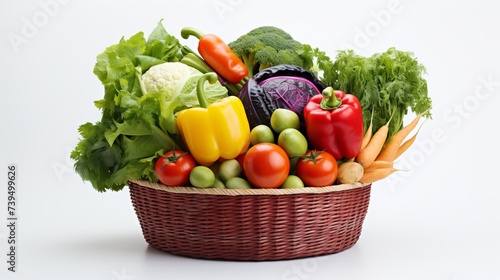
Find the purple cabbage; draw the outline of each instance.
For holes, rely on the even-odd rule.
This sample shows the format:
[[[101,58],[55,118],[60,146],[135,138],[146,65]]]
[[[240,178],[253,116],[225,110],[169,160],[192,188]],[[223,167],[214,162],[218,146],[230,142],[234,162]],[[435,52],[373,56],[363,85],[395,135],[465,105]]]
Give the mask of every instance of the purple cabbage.
[[[311,97],[322,92],[325,86],[322,82],[318,80],[314,74],[300,67],[292,65],[277,65],[265,69],[259,72],[247,82],[240,92],[239,96],[244,106],[249,121],[250,129],[260,124],[270,126],[270,118],[275,109],[280,108],[289,109],[297,113],[301,122],[301,130],[305,131],[304,124],[303,110]]]

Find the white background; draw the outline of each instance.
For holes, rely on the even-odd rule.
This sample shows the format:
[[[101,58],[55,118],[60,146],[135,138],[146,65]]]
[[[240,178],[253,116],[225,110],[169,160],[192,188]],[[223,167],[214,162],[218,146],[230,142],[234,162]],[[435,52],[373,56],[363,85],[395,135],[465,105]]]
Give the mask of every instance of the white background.
[[[0,279],[144,280],[149,279],[259,279],[263,280],[300,279],[468,280],[500,279],[500,192],[497,180],[499,150],[496,142],[500,85],[500,42],[498,38],[499,15],[495,1],[408,1],[404,0],[342,1],[185,0],[179,1],[129,0],[117,1],[35,0],[20,1],[9,0],[0,2],[0,85],[2,100],[0,104],[1,123],[0,168],[5,184],[8,164],[16,164],[18,169],[18,260],[16,273],[7,272],[6,183],[0,190]],[[99,81],[92,73],[96,55],[123,36],[128,37],[139,31],[150,32],[162,17],[169,33],[177,36],[182,27],[190,26],[221,35],[228,42],[260,25],[275,25],[291,33],[295,39],[322,48],[333,58],[337,49],[354,48],[362,55],[385,51],[389,47],[412,51],[427,68],[429,93],[434,102],[433,117],[422,128],[417,142],[399,163],[406,171],[374,184],[370,206],[360,240],[349,250],[325,257],[273,262],[242,262],[199,260],[176,256],[150,248],[144,241],[126,189],[120,192],[97,193],[73,172],[69,153],[78,141],[77,127],[82,123],[97,120],[101,114],[92,104],[104,94]],[[185,43],[195,47],[195,39]]]

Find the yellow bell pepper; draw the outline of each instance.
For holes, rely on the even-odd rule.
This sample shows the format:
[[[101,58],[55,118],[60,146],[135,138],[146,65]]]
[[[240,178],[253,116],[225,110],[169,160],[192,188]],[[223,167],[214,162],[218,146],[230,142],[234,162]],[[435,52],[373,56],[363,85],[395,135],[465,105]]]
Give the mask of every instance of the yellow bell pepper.
[[[212,72],[203,75],[199,80],[197,86],[197,95],[200,106],[180,111],[177,116],[176,120],[176,124],[186,146],[196,161],[201,165],[209,166],[220,158],[227,159],[232,159],[243,153],[248,149],[250,142],[250,129],[247,117],[241,100],[235,96],[230,96],[219,100],[209,105],[204,94],[204,85],[207,80],[213,84],[218,80],[218,75]]]

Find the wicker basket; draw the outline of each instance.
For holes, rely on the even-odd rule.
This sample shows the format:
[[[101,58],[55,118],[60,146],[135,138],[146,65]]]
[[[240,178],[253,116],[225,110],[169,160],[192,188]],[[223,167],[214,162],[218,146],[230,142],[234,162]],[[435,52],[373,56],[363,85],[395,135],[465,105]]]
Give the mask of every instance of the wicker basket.
[[[129,180],[129,186],[132,203],[140,223],[145,240],[153,247],[175,254],[197,258],[236,260],[251,260],[255,261],[291,259],[336,253],[352,247],[359,239],[369,203],[371,184],[336,185],[322,188],[229,190],[225,189],[201,189],[190,187],[172,187],[143,181]]]

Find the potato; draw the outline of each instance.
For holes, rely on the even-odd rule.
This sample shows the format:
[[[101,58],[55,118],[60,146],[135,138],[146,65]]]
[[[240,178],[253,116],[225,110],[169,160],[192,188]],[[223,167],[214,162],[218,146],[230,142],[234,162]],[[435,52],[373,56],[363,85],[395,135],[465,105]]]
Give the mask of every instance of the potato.
[[[353,184],[360,181],[364,173],[364,169],[361,164],[358,163],[353,161],[349,161],[351,162],[345,162],[339,165],[338,172],[337,183],[342,184]]]

